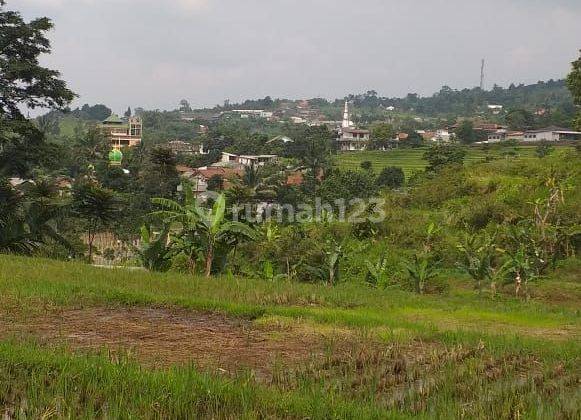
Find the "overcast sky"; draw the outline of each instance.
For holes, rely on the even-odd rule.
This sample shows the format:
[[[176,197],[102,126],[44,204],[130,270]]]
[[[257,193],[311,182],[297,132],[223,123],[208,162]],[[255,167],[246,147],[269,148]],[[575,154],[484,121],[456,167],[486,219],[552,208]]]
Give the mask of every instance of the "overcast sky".
[[[232,101],[265,96],[299,98],[323,97],[334,98],[374,89],[384,96],[400,96],[408,93],[431,94],[445,84],[457,89],[479,85],[480,59],[486,58],[486,87],[564,77],[581,47],[581,0],[225,0],[7,0],[7,7],[20,10],[26,18],[45,16],[53,18],[55,29],[50,35],[53,42],[53,54],[45,59],[46,64],[61,71],[71,88],[80,95],[79,103],[105,103],[119,113],[128,106],[152,109],[174,109],[181,98],[187,98],[193,106],[212,106],[228,98]]]

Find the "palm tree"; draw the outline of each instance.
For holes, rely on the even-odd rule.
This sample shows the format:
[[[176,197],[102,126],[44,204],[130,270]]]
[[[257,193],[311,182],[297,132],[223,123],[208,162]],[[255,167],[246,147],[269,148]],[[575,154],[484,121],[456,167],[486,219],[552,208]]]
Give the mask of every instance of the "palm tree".
[[[179,227],[181,234],[187,236],[193,245],[189,251],[190,259],[199,247],[204,256],[205,276],[210,277],[215,257],[218,251],[226,254],[242,239],[255,239],[256,235],[254,229],[240,222],[227,221],[225,217],[226,207],[226,201],[223,194],[219,195],[212,208],[207,209],[199,206],[192,194],[191,186],[184,186],[185,200],[183,205],[173,200],[158,198],[151,199],[153,203],[165,209],[152,213],[152,216],[161,217],[167,223]]]
[[[23,197],[15,190],[10,185],[6,180],[0,180],[0,252],[5,253],[31,254],[39,245],[31,236],[25,224],[25,215],[23,209]]]
[[[49,241],[53,241],[62,245],[74,255],[75,249],[58,231],[56,221],[65,213],[65,206],[55,201],[56,188],[50,180],[41,178],[32,186],[27,199],[10,186],[7,182],[0,182],[0,252],[7,252],[21,254],[31,254],[43,244]]]
[[[268,176],[264,174],[264,168],[254,165],[245,168],[245,171],[242,177],[242,182],[244,186],[250,190],[251,197],[256,200],[266,200],[271,199],[276,196],[276,189],[280,182],[280,173],[275,173],[272,175]]]
[[[93,245],[96,234],[99,230],[108,227],[116,218],[118,214],[118,201],[113,191],[104,188],[93,182],[87,182],[80,185],[76,186],[73,192],[73,207],[75,212],[88,223],[87,229],[89,250],[89,261],[92,261],[93,249]]]

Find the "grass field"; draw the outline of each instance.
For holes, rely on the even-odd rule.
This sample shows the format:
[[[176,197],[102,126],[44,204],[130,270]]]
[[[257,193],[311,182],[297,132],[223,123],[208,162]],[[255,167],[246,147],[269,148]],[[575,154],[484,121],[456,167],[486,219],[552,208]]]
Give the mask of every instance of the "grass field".
[[[581,343],[579,261],[571,261],[537,287],[536,299],[527,302],[507,297],[479,296],[466,287],[460,276],[450,272],[451,290],[447,295],[421,296],[398,290],[373,290],[358,284],[346,283],[333,288],[315,285],[236,278],[204,279],[177,274],[155,274],[137,271],[97,269],[86,265],[0,255],[0,410],[6,418],[347,418],[574,418],[581,416]],[[549,290],[564,290],[564,294],[551,294]]]
[[[424,170],[428,163],[422,158],[427,148],[417,148],[415,149],[397,149],[389,151],[380,151],[348,152],[340,154],[336,157],[336,165],[340,168],[346,170],[355,170],[360,168],[360,164],[364,161],[368,161],[372,162],[373,168],[376,172],[380,172],[384,168],[390,166],[397,166],[402,168],[408,177],[415,172]],[[465,162],[469,164],[484,161],[487,156],[501,158],[506,151],[515,151],[514,158],[520,159],[527,158],[531,158],[535,156],[535,146],[519,146],[515,147],[505,148],[491,147],[488,151],[481,147],[469,147]]]

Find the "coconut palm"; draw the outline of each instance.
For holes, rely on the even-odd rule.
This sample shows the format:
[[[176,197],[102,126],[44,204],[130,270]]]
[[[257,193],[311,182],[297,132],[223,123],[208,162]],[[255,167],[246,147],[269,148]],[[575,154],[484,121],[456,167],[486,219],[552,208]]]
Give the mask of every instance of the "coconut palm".
[[[252,200],[269,200],[276,197],[276,188],[281,184],[280,173],[277,172],[272,175],[265,174],[264,168],[254,165],[245,168],[245,170],[242,179],[243,186],[249,189]]]

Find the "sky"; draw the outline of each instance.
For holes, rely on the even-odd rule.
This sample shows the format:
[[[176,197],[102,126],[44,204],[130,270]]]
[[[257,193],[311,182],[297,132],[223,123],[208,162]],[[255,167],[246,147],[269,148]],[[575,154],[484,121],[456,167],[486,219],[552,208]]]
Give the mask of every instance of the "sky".
[[[216,0],[7,0],[7,8],[19,10],[26,19],[48,15],[56,26],[49,35],[54,53],[43,58],[43,64],[60,71],[72,90],[79,95],[74,105],[104,103],[120,113],[129,106],[150,109],[174,109],[181,98],[198,107],[222,104],[225,99],[235,102],[251,98],[339,98],[373,89],[383,96],[403,96],[411,92],[429,96],[445,85],[459,89],[479,85],[481,58],[486,59],[485,86],[528,83],[565,77],[581,46],[581,0]]]

